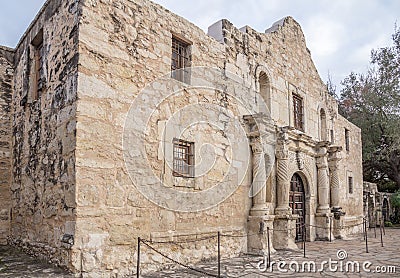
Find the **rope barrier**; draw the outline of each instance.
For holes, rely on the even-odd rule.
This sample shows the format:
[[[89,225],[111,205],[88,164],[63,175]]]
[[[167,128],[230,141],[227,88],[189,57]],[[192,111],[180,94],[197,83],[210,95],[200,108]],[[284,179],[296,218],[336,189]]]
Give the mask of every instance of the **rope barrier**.
[[[214,277],[218,277],[218,275],[206,272],[200,269],[195,268],[191,266],[186,265],[166,255],[149,245],[147,240],[141,240],[141,242],[149,248],[163,257],[181,266],[196,272],[207,275],[208,276]]]
[[[172,240],[168,241],[156,241],[152,239],[148,240],[138,238],[138,248],[137,271],[137,277],[139,277],[140,251],[140,243],[142,243],[147,247],[156,253],[160,255],[166,259],[172,261],[172,262],[190,270],[209,276],[214,277],[220,277],[220,238],[223,237],[238,238],[242,238],[250,236],[263,234],[267,231],[268,243],[269,248],[270,231],[281,231],[285,232],[299,229],[303,229],[303,240],[304,258],[305,256],[305,238],[306,230],[307,226],[312,227],[323,229],[332,229],[331,221],[329,227],[329,228],[305,223],[299,224],[296,223],[295,227],[287,229],[274,229],[267,226],[267,229],[257,233],[246,233],[241,235],[227,234],[222,234],[219,230],[217,235],[212,235],[212,232],[204,233],[202,237],[197,238],[193,239],[189,239],[176,241]],[[166,255],[149,244],[180,244],[198,242],[213,239],[218,237],[218,274],[209,273],[201,269],[196,268],[185,264],[178,261]],[[338,227],[341,229],[355,227],[363,225],[364,238],[366,242],[366,251],[368,254],[368,247],[366,231],[366,226],[367,222],[366,218],[363,218],[363,222],[355,224],[344,226]],[[382,230],[383,230],[380,224],[381,240],[381,245],[383,248]],[[184,236],[189,236],[187,235],[175,235],[176,238]],[[268,265],[270,262],[270,258],[268,255]],[[204,236],[206,234],[211,234],[208,236]],[[158,237],[161,238],[167,238],[165,237]]]
[[[217,238],[216,234],[215,236],[211,236],[202,238],[192,239],[177,241],[155,241],[151,239],[147,241],[150,242],[152,244],[174,244],[185,243],[189,243],[203,241],[215,238]]]
[[[193,235],[197,236],[199,234],[177,234],[175,235],[171,235],[159,236],[155,237],[159,239],[167,238],[171,238],[171,237],[175,238],[182,237],[186,237],[193,236]],[[213,235],[217,232],[203,232],[200,234],[204,235],[208,235],[207,234],[212,236]]]

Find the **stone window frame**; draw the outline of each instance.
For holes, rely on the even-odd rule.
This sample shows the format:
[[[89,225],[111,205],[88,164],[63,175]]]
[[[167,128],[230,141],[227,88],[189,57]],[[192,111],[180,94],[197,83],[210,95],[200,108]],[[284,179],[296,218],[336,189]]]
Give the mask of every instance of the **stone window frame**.
[[[293,123],[294,128],[300,131],[305,132],[305,107],[304,103],[305,101],[304,97],[300,94],[296,92],[295,94],[293,91],[292,95]],[[300,110],[299,107],[297,107],[296,102],[300,104]],[[298,119],[298,116],[300,116],[300,119]],[[301,123],[301,125],[298,124]]]
[[[350,150],[350,130],[347,128],[345,128],[345,148],[348,153]]]
[[[30,85],[31,83],[30,90],[30,99],[32,103],[38,100],[45,87],[44,70],[45,70],[44,51],[44,40],[43,29],[40,29],[37,34],[31,42],[31,46],[33,51],[33,57],[28,57],[32,61],[31,64]]]
[[[195,154],[195,143],[176,138],[173,138],[173,176],[175,177],[194,178]]]
[[[272,107],[273,93],[272,76],[270,72],[265,65],[258,65],[255,72],[255,82],[256,96],[256,101],[257,101],[259,106],[258,109],[259,112],[265,112],[260,108],[266,106],[268,110],[267,112],[268,116],[272,117]],[[258,99],[257,98],[261,98],[263,100],[257,100]]]
[[[354,179],[352,175],[349,175],[347,178],[348,192],[349,194],[353,194],[354,192]]]
[[[191,78],[191,72],[190,70],[192,62],[192,47],[193,43],[187,39],[182,36],[172,32],[171,45],[171,77],[174,79],[187,84],[190,84]]]

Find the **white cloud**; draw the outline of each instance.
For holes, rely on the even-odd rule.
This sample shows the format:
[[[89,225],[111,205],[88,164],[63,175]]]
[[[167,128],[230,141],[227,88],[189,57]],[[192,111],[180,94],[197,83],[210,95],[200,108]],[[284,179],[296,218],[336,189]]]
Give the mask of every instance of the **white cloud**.
[[[324,56],[333,55],[343,44],[343,38],[342,38],[345,33],[345,26],[339,22],[327,18],[321,15],[311,17],[306,23],[307,37],[308,46],[312,51],[314,57],[318,57],[322,58]]]

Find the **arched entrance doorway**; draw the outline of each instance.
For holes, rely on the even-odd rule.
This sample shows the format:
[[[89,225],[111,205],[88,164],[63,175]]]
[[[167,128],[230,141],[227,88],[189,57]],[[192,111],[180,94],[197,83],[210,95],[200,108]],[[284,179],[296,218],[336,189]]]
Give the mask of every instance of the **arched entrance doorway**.
[[[303,225],[305,222],[305,215],[306,217],[305,208],[305,194],[303,181],[301,177],[296,172],[292,177],[290,186],[289,201],[289,206],[291,207],[293,215],[298,213],[299,217],[296,221],[296,241],[301,241],[303,238]]]

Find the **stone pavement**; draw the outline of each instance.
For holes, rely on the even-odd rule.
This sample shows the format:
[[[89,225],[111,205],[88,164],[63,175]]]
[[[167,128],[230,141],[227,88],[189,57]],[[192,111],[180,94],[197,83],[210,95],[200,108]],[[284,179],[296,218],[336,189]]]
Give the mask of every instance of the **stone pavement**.
[[[0,245],[0,277],[48,277],[67,278],[74,277],[63,270],[47,263],[39,261],[15,248],[8,246]]]
[[[295,251],[280,251],[271,255],[271,261],[284,261],[288,265],[280,267],[288,272],[280,272],[276,262],[273,266],[273,272],[269,269],[262,271],[256,267],[264,257],[253,256],[247,255],[232,259],[226,259],[221,261],[221,277],[245,277],[249,278],[268,277],[286,277],[290,276],[301,277],[400,277],[400,229],[390,229],[386,228],[386,235],[383,235],[384,247],[381,247],[379,229],[376,230],[377,238],[374,237],[374,229],[368,230],[368,245],[369,253],[366,253],[365,241],[362,236],[351,238],[344,240],[336,240],[332,242],[324,242],[318,241],[306,243],[306,258],[303,258],[303,250]],[[194,278],[205,277],[212,277],[189,270],[174,267],[176,268],[142,276],[147,278],[176,277]],[[194,267],[211,274],[217,274],[217,263],[215,259],[213,262],[198,264]],[[306,261],[309,262],[315,262],[315,268],[311,268],[309,264],[304,264],[304,268],[305,272],[295,272],[288,269],[291,264],[291,269],[295,270],[298,264],[298,270],[302,270],[302,263]],[[379,270],[384,270],[389,271],[389,266],[395,267],[395,273],[378,273]],[[347,253],[347,259],[339,260],[338,256],[346,256],[344,252],[338,253],[339,249]],[[368,264],[364,267],[371,272],[363,271],[363,263],[371,262],[370,267]],[[359,264],[359,272],[353,270],[352,263],[354,263],[354,269],[357,270],[357,261]],[[321,262],[327,261],[323,266],[321,272]],[[331,259],[331,271],[329,268],[329,259]],[[308,271],[310,268],[314,270],[312,272]],[[262,263],[261,268],[266,267]],[[338,271],[334,271],[336,267]],[[375,267],[382,267],[378,269]]]
[[[222,259],[221,264],[221,277],[249,278],[268,277],[286,277],[292,275],[298,277],[400,277],[400,229],[387,229],[384,238],[384,247],[381,247],[379,229],[377,229],[377,237],[375,238],[373,229],[369,230],[368,241],[369,253],[365,252],[365,242],[361,236],[345,240],[336,240],[332,242],[306,242],[306,258],[303,258],[303,250],[295,251],[279,251],[271,256],[272,261],[275,261],[272,272],[268,269],[264,271],[260,271],[257,266],[263,257],[247,255],[232,259]],[[6,246],[0,246],[0,277],[47,277],[68,278],[74,277],[61,269],[39,261],[13,248]],[[171,266],[167,270],[140,276],[144,278],[175,278],[182,277],[187,278],[212,277],[181,268],[182,267]],[[290,262],[292,270],[296,268],[296,261],[300,269],[304,261],[315,261],[315,272],[294,272],[289,270]],[[215,260],[195,265],[195,268],[201,269],[208,273],[217,274],[217,264]],[[346,263],[351,261],[360,263],[360,272],[353,272],[351,267],[347,267],[350,271],[346,273]],[[343,271],[330,271],[327,262],[324,266],[324,270],[320,271],[322,261],[328,261],[332,260],[332,270],[335,266],[339,269],[341,261]],[[387,268],[391,266],[395,266],[395,273],[379,273],[375,272],[377,266]],[[347,252],[347,259],[339,260],[337,254],[338,250],[343,250]],[[285,261],[288,265],[280,267],[288,271],[286,273],[278,271],[277,262]],[[372,264],[368,267],[370,274],[362,270],[362,264],[368,261]],[[146,252],[145,247],[141,252]],[[337,266],[333,261],[338,261]],[[305,270],[311,269],[306,266]],[[261,267],[266,266],[261,263]]]

